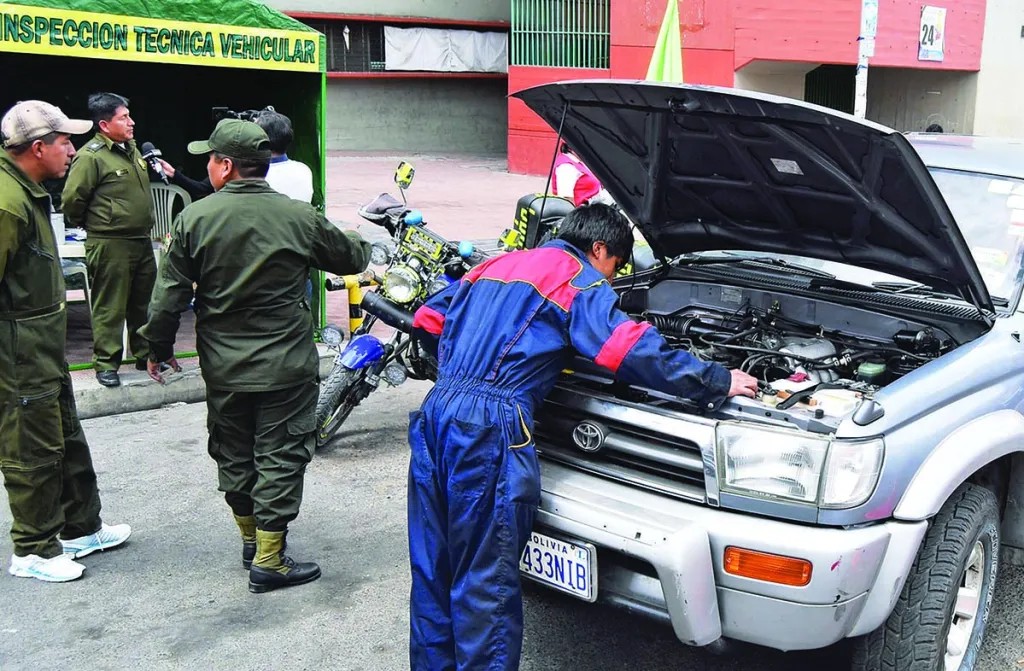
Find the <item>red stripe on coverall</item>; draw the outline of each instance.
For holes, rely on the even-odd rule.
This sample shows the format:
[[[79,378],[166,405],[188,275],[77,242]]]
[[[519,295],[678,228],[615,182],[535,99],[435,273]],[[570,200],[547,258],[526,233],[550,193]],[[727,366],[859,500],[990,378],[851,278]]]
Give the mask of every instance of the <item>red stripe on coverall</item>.
[[[442,332],[445,321],[445,317],[438,311],[428,306],[424,305],[417,310],[414,316],[413,328],[418,328],[436,336],[440,336]]]
[[[579,288],[572,286],[571,282],[581,271],[583,267],[581,261],[566,251],[555,248],[540,248],[523,252],[515,252],[478,266],[465,277],[465,281],[490,280],[506,283],[522,282],[530,285],[546,299],[554,303],[564,310],[568,312],[574,299],[581,292]],[[523,259],[518,257],[529,254],[531,258],[529,263],[522,263]]]
[[[651,325],[646,322],[639,323],[627,320],[615,328],[610,337],[606,341],[593,362],[616,373],[625,357]]]

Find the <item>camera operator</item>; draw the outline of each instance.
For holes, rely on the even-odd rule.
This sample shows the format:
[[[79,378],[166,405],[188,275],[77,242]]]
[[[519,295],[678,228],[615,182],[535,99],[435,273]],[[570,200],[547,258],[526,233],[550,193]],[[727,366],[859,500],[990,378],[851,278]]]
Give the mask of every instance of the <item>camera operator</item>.
[[[215,118],[235,118],[253,121],[265,131],[270,141],[271,163],[266,179],[271,188],[296,200],[311,204],[313,195],[313,179],[311,170],[306,164],[288,158],[287,151],[294,138],[292,122],[288,117],[278,112],[270,105],[262,110],[236,113],[220,108],[213,109]],[[158,159],[170,179],[189,193],[194,201],[213,193],[213,187],[208,178],[198,181],[185,175],[163,159]]]

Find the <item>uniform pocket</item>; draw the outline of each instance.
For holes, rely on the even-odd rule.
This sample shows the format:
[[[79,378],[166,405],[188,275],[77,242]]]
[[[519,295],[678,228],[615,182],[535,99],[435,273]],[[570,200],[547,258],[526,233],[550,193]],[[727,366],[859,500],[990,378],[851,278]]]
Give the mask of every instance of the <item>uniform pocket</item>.
[[[410,448],[410,473],[416,481],[426,483],[434,480],[436,468],[427,443],[425,426],[426,422],[424,413],[418,410],[409,413],[409,430],[408,437]]]
[[[33,397],[47,394],[50,390],[59,389],[60,383],[66,375],[64,346],[66,327],[64,307],[56,307],[53,313],[20,320],[14,322],[14,343],[15,373],[20,397]]]
[[[473,497],[495,487],[497,464],[500,459],[500,453],[506,446],[503,441],[501,429],[494,425],[483,425],[453,417],[445,443],[445,459],[447,463],[449,489],[452,494]]]
[[[539,464],[531,428],[531,423],[518,404],[514,407],[514,413],[516,429],[513,433],[514,439],[520,441],[510,444],[506,458],[506,474],[509,486],[509,494],[512,502],[518,505],[537,507],[540,500],[540,479]]]
[[[20,470],[32,470],[59,462],[63,456],[64,446],[59,397],[60,387],[56,386],[51,390],[29,396],[19,396],[16,405],[8,410],[10,416],[2,420],[5,430],[0,442],[0,463],[5,469]]]
[[[316,443],[315,434],[316,430],[315,407],[315,396],[313,396],[314,405],[310,405],[295,416],[288,420],[286,428],[289,436],[297,438],[303,438],[302,444],[305,450],[305,455],[307,464],[311,460],[315,450]]]

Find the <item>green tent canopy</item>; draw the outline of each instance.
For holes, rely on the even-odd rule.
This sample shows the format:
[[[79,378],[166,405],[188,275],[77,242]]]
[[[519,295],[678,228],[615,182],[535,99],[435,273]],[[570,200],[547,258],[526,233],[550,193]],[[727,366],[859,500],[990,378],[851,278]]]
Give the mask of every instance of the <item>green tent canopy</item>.
[[[87,95],[106,90],[127,96],[136,126],[136,141],[153,143],[173,165],[197,180],[205,176],[205,157],[193,157],[185,151],[188,141],[207,137],[214,126],[213,107],[224,107],[237,112],[271,106],[292,119],[296,138],[289,155],[312,167],[314,178],[314,203],[323,209],[325,197],[325,38],[320,32],[252,0],[26,0],[0,2],[0,71],[3,75],[0,91],[0,114],[21,99],[42,99],[57,105],[71,117],[88,118]],[[81,135],[75,141],[82,145],[89,137]],[[323,321],[322,299],[317,316]]]

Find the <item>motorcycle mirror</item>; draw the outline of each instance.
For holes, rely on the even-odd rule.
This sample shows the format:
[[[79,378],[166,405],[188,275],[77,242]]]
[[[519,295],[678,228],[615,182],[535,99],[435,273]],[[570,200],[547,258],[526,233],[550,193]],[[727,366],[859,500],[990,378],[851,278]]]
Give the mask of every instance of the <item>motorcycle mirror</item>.
[[[409,163],[402,160],[396,169],[394,176],[394,180],[401,190],[405,190],[411,185],[415,172],[414,167]]]

